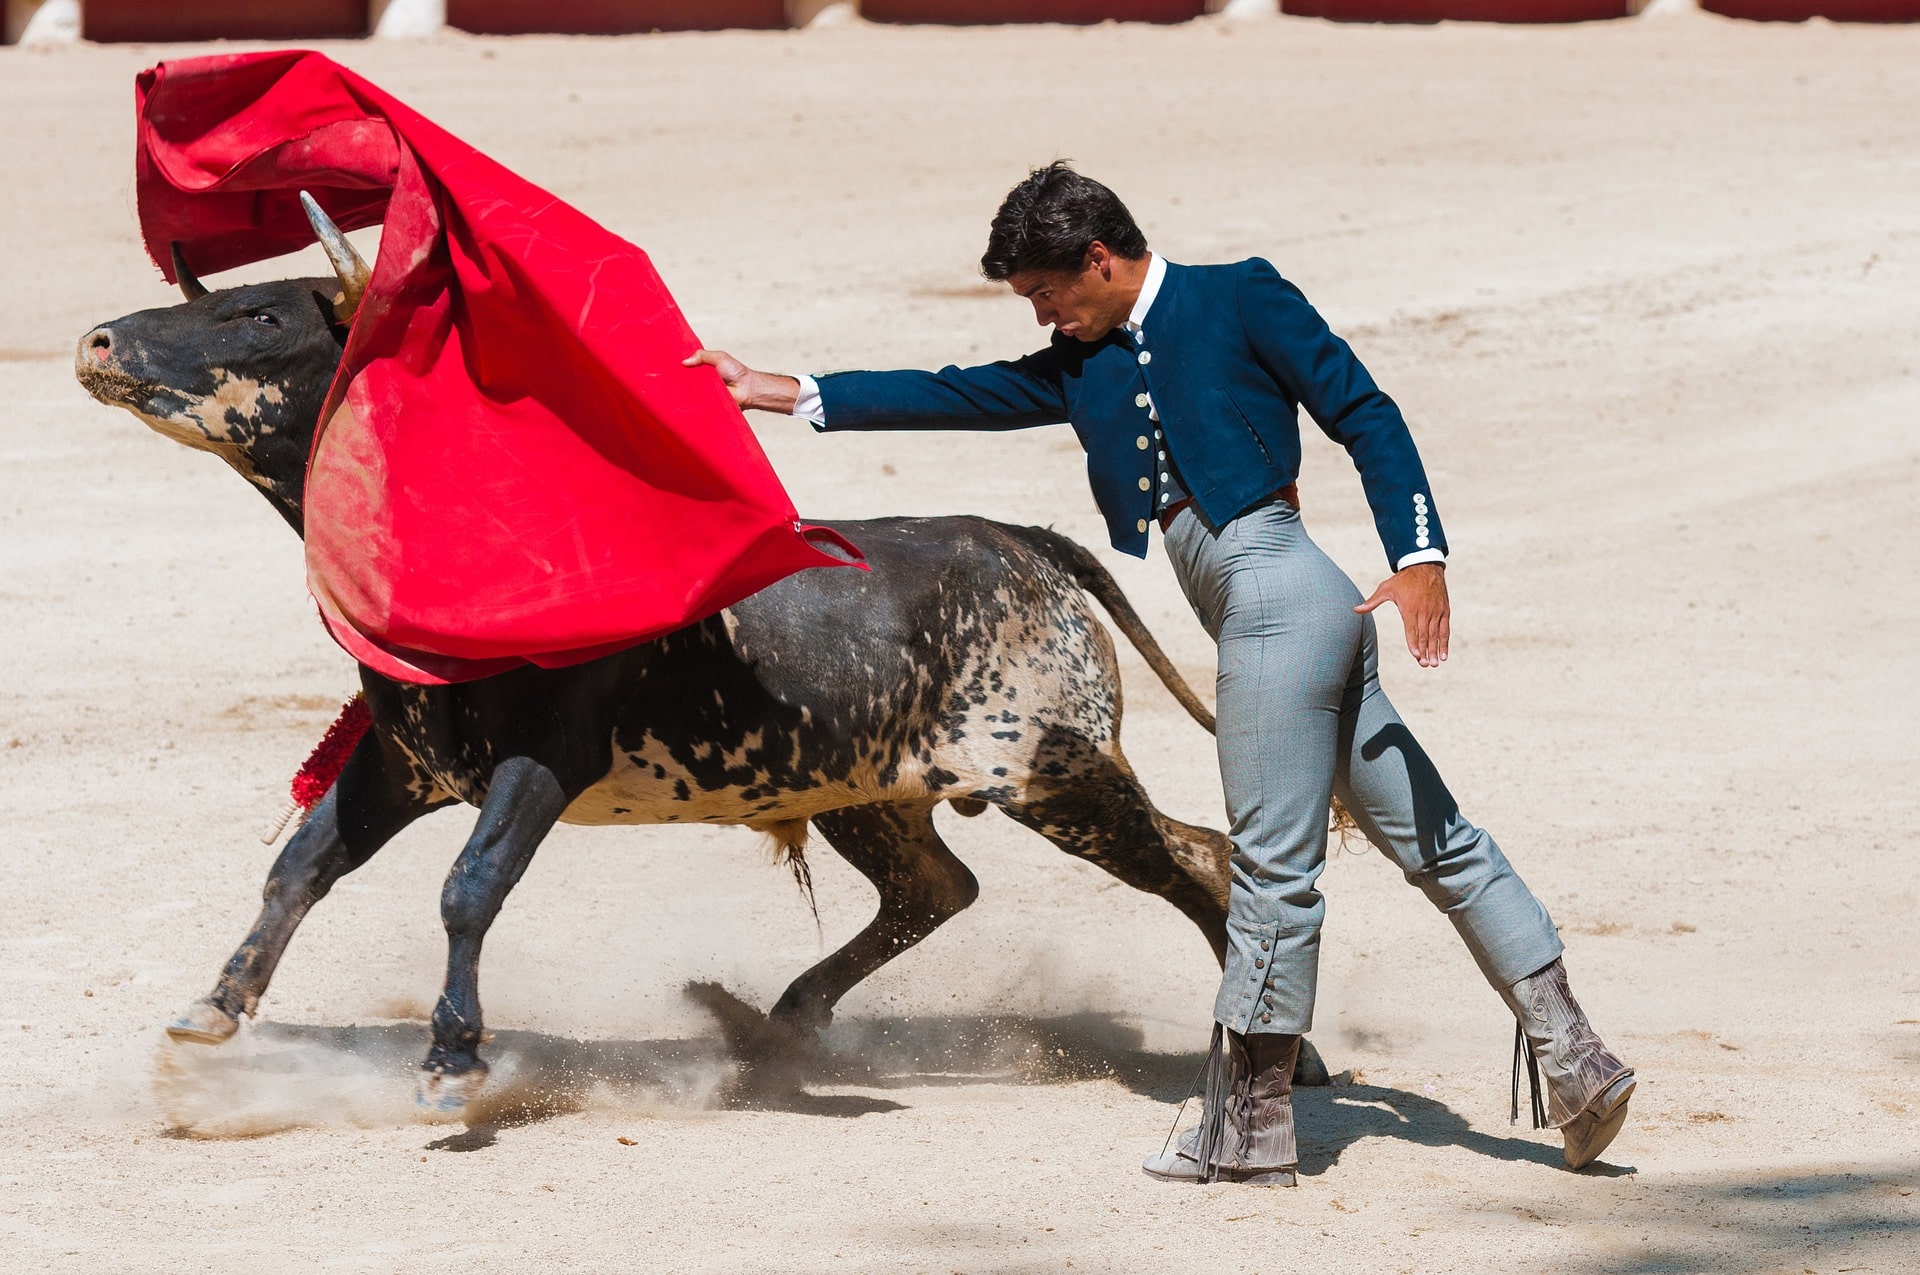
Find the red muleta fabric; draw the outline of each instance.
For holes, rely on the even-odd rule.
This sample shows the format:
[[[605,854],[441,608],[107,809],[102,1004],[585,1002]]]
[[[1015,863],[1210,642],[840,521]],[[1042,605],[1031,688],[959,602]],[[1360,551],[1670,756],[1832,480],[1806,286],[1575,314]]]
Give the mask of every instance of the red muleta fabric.
[[[578,663],[684,626],[805,567],[849,565],[814,541],[860,555],[835,533],[799,523],[792,503],[714,369],[680,366],[699,343],[644,253],[321,54],[278,50],[162,62],[138,76],[137,200],[145,247],[170,281],[173,242],[196,272],[215,272],[298,250],[314,242],[297,193],[307,189],[344,230],[384,223],[379,253],[315,437],[305,495],[308,583],[330,634],[357,660],[394,679],[433,684],[471,680],[529,662],[549,668]]]

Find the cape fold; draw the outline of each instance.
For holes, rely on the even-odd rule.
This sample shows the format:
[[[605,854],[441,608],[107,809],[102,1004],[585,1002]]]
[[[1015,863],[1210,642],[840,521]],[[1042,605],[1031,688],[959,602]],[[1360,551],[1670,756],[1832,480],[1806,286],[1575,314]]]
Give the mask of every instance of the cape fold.
[[[380,251],[315,436],[304,497],[308,583],[329,633],[355,658],[392,679],[435,684],[472,680],[527,663],[560,668],[681,628],[805,567],[863,565],[857,550],[828,529],[805,526],[715,370],[680,366],[700,345],[645,253],[319,53],[277,50],[162,62],[138,76],[137,201],[146,250],[171,282],[173,243],[196,272],[215,272],[303,249],[314,240],[297,195],[306,189],[344,230],[383,224]]]

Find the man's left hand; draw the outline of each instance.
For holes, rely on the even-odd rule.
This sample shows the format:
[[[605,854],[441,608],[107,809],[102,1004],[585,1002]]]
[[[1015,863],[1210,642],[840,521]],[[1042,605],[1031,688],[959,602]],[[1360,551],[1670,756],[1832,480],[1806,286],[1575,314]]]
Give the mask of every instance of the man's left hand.
[[[1419,563],[1402,569],[1380,584],[1371,597],[1354,609],[1361,614],[1368,613],[1391,600],[1400,611],[1408,649],[1422,667],[1436,667],[1447,659],[1450,627],[1450,608],[1443,563]]]

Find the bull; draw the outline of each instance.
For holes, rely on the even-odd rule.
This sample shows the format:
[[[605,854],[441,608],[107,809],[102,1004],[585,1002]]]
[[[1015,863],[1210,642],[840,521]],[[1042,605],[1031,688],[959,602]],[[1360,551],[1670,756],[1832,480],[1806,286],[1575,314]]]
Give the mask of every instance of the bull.
[[[372,726],[267,874],[261,911],[208,994],[167,1025],[173,1039],[218,1045],[256,1010],[295,928],[333,886],[424,813],[462,801],[480,812],[440,896],[449,956],[417,1092],[428,1111],[457,1116],[486,1081],[477,964],[487,930],[554,823],[743,825],[769,834],[804,883],[808,825],[877,889],[877,914],[855,937],[793,980],[767,1016],[776,1039],[809,1043],[848,990],[975,900],[977,880],[942,840],[932,816],[941,802],[969,815],[993,806],[1062,849],[1179,908],[1223,957],[1231,846],[1224,834],[1168,817],[1153,806],[1120,749],[1122,698],[1113,644],[1087,602],[1095,598],[1190,714],[1211,731],[1213,718],[1164,655],[1113,579],[1084,548],[1049,530],[954,516],[829,523],[864,549],[873,571],[804,571],[714,616],[622,651],[562,670],[527,666],[462,685],[403,684],[360,666]],[[308,203],[338,278],[293,279],[210,291],[173,255],[185,302],[100,324],[79,341],[75,373],[96,400],[130,411],[162,435],[225,460],[300,534],[304,481],[313,432],[370,271],[336,227]],[[1308,1054],[1301,1079],[1325,1072]]]

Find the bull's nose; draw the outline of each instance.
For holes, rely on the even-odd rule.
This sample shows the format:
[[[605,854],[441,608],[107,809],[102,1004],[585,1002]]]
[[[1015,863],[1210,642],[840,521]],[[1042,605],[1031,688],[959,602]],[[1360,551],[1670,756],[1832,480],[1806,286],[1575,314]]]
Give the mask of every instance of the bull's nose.
[[[82,338],[81,347],[83,358],[90,359],[94,362],[104,364],[112,358],[112,333],[109,327],[103,326],[95,329]]]

